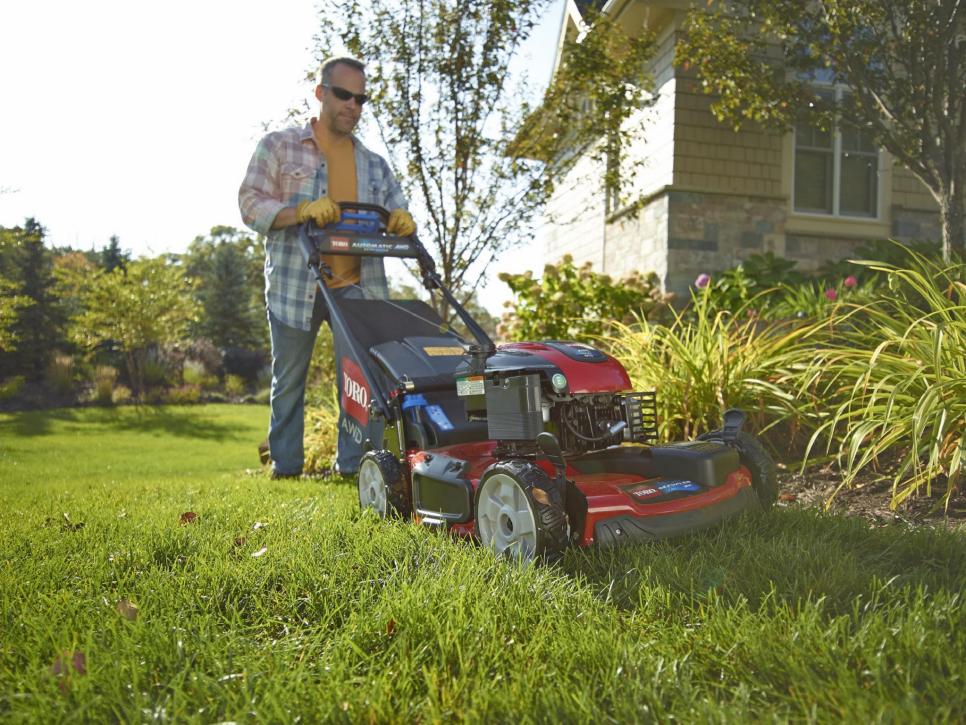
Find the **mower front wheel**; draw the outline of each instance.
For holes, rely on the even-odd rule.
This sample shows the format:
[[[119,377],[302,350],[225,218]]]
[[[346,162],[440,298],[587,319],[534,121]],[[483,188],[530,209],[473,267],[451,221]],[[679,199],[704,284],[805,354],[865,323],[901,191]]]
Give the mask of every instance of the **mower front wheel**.
[[[476,497],[476,529],[482,543],[498,555],[526,562],[541,558],[547,562],[560,558],[568,543],[569,525],[563,503],[563,496],[557,484],[539,467],[527,461],[505,461],[492,465],[481,478]]]
[[[382,518],[400,518],[407,519],[411,514],[411,507],[404,480],[402,468],[392,453],[386,450],[372,450],[363,455],[357,476],[357,484],[361,509],[372,508]]]

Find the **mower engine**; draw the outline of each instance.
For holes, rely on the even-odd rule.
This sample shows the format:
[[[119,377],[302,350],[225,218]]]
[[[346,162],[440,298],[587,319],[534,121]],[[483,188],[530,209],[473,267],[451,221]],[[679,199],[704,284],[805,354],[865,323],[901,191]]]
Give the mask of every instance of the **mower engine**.
[[[469,368],[457,373],[458,387],[465,402],[469,418],[487,422],[488,437],[513,451],[526,452],[541,432],[555,433],[565,456],[604,449],[624,442],[641,443],[657,442],[655,398],[654,392],[626,392],[631,384],[622,366],[613,358],[590,346],[575,343],[550,341],[543,343],[518,343],[502,346],[486,360],[485,369],[475,376]]]
[[[550,396],[550,421],[557,432],[563,451],[569,454],[588,452],[627,442],[645,443],[656,442],[657,433],[656,426],[655,393],[651,392],[638,393],[610,394],[584,394],[568,396]]]

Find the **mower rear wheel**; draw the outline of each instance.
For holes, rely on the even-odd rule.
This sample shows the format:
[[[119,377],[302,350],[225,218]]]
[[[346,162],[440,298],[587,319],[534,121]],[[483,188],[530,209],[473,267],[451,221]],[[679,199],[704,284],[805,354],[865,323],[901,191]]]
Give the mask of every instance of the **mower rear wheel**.
[[[382,518],[408,518],[411,514],[411,506],[407,494],[401,466],[393,454],[386,450],[372,450],[363,455],[357,476],[357,484],[361,509],[372,508]]]
[[[528,562],[538,558],[548,561],[559,559],[568,544],[569,524],[563,504],[563,496],[556,482],[537,466],[527,461],[505,461],[492,465],[481,478],[476,497],[476,529],[483,545],[492,549],[497,555]]]
[[[742,465],[746,466],[752,475],[752,486],[763,509],[769,509],[777,500],[779,493],[779,488],[775,463],[757,437],[744,431],[739,431],[737,438],[736,445]],[[699,440],[712,440],[723,442],[721,430],[700,435]]]

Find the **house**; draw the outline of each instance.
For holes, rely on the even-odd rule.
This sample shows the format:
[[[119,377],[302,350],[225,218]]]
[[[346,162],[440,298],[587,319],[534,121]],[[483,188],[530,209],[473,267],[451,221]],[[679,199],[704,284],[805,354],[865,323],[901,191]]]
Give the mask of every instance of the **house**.
[[[698,274],[730,268],[751,255],[768,251],[797,262],[801,271],[814,271],[826,260],[845,258],[864,242],[875,239],[936,240],[942,238],[937,205],[921,182],[858,132],[824,132],[802,126],[786,134],[749,128],[737,132],[715,120],[694,73],[673,65],[675,46],[691,3],[686,0],[609,0],[600,8],[631,35],[647,30],[656,34],[656,50],[648,69],[654,84],[653,98],[631,120],[643,133],[625,155],[641,165],[631,188],[621,188],[620,203],[604,190],[603,171],[588,158],[582,158],[559,185],[547,209],[549,221],[541,231],[547,262],[571,253],[577,263],[591,261],[595,269],[618,277],[635,269],[656,272],[670,291],[684,293]],[[568,0],[556,50],[558,63],[566,40],[578,39],[584,26],[583,14],[591,3]],[[819,92],[840,92],[830,86]]]

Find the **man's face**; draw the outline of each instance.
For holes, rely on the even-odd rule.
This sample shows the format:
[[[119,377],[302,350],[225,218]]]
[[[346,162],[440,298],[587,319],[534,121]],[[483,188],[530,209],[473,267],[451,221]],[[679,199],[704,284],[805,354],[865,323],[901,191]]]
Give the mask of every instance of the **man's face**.
[[[343,64],[338,64],[332,69],[331,78],[328,84],[329,88],[318,86],[316,90],[316,96],[321,102],[320,120],[332,132],[338,135],[348,135],[354,130],[361,116],[362,107],[352,96],[347,100],[340,100],[333,91],[332,87],[344,90],[356,95],[365,93],[365,75],[361,71]]]

